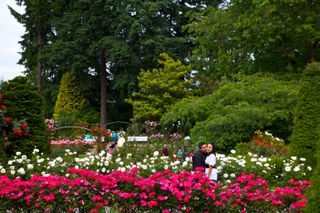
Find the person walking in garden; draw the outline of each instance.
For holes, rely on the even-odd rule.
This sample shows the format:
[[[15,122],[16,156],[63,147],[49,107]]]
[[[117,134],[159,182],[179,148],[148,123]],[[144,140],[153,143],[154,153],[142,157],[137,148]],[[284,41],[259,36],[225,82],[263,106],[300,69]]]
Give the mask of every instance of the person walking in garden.
[[[207,156],[205,160],[206,167],[205,172],[209,179],[215,182],[217,181],[217,176],[216,161],[215,148],[213,144],[208,144],[207,147]]]
[[[206,144],[201,142],[198,145],[199,150],[193,154],[192,159],[192,167],[193,171],[196,171],[197,167],[199,170],[199,168],[203,170],[204,172],[206,165],[205,166],[206,152]]]
[[[187,156],[188,158],[188,154],[189,154],[186,147],[184,146],[183,145],[182,152],[182,159],[185,160],[186,158]]]
[[[169,156],[169,151],[167,145],[164,145],[164,148],[162,150],[162,156]]]

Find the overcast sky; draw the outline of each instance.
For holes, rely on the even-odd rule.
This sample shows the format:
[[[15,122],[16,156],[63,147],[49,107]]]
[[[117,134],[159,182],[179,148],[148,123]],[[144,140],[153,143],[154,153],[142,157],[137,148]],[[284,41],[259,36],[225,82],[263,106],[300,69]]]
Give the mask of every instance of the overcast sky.
[[[22,25],[18,23],[15,19],[11,14],[7,6],[9,5],[21,13],[22,8],[16,5],[14,0],[0,0],[0,80],[5,80],[3,81],[9,80],[19,75],[23,75],[22,72],[24,69],[24,67],[20,65],[17,65],[17,63],[20,58],[19,52],[21,51],[20,46],[18,43],[21,39],[20,37],[24,34],[24,29]]]

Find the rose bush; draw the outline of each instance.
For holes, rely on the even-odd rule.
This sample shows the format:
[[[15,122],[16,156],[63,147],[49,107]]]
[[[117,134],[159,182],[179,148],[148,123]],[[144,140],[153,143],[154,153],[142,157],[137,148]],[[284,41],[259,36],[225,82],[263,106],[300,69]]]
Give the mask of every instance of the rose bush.
[[[27,122],[24,120],[17,120],[8,116],[7,115],[7,107],[4,102],[3,97],[3,95],[0,90],[0,139],[2,155],[3,153],[5,157],[7,153],[7,149],[11,146],[10,148],[12,149],[16,149],[16,148],[12,142],[14,140],[18,138],[25,137],[29,136],[29,128]]]
[[[26,211],[55,212],[61,211],[71,212],[77,208],[84,211],[97,212],[105,206],[118,206],[120,211],[125,212],[208,212],[249,212],[261,210],[265,212],[300,212],[306,204],[307,200],[303,193],[311,183],[307,181],[297,181],[291,180],[287,186],[277,188],[273,191],[269,189],[268,183],[260,177],[252,174],[243,174],[230,183],[218,184],[212,182],[201,172],[192,173],[187,171],[179,173],[173,173],[167,170],[153,174],[148,177],[142,177],[137,174],[139,169],[135,168],[127,172],[117,171],[107,174],[96,173],[91,170],[83,170],[68,168],[69,178],[56,175],[41,176],[37,175],[32,176],[30,180],[26,181],[19,178],[10,179],[6,176],[0,176],[0,199],[2,204],[0,210],[20,211],[22,209]]]

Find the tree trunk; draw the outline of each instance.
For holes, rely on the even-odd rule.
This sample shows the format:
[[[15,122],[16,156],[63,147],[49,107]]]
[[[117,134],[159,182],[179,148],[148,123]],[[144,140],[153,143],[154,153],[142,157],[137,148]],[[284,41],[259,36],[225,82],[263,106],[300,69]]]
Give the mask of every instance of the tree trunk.
[[[37,60],[36,75],[37,85],[40,90],[41,90],[42,84],[42,65],[40,61],[40,57],[42,50],[42,40],[41,33],[39,32],[37,32]]]
[[[107,121],[107,76],[106,63],[106,59],[104,54],[101,54],[100,59],[100,94],[101,108],[100,110],[101,116],[100,118],[101,128],[105,129],[105,125]]]

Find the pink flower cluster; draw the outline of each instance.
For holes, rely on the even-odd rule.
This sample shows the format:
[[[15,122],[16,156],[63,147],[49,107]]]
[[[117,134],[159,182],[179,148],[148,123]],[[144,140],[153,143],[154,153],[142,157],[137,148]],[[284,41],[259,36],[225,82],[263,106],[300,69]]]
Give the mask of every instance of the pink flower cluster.
[[[179,211],[184,212],[225,212],[236,211],[247,212],[263,210],[265,212],[271,211],[288,212],[299,212],[305,207],[307,200],[303,193],[311,183],[307,181],[297,181],[291,180],[288,186],[271,191],[268,187],[268,183],[259,176],[242,174],[235,182],[224,185],[212,182],[201,172],[190,173],[186,171],[176,174],[167,170],[156,173],[146,178],[140,177],[136,168],[128,172],[116,171],[106,175],[97,173],[90,170],[80,170],[71,168],[67,171],[71,174],[69,178],[53,175],[47,177],[35,175],[27,181],[18,178],[11,180],[6,176],[0,176],[0,210],[15,210],[19,209],[46,212],[58,212],[62,211],[71,212],[76,208],[93,213],[105,206],[117,206],[120,211],[127,212],[154,211],[167,213]]]
[[[53,140],[49,142],[52,145],[81,145],[92,144],[96,144],[96,141],[92,141],[91,139],[91,141],[79,139],[70,140],[66,139],[62,139],[64,140]]]

